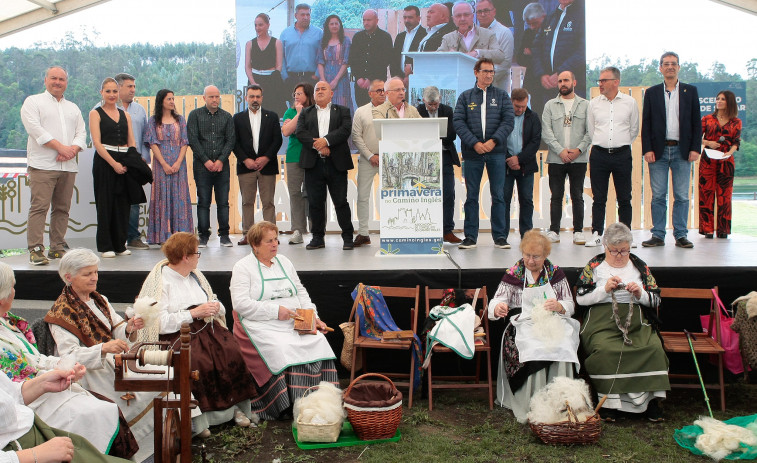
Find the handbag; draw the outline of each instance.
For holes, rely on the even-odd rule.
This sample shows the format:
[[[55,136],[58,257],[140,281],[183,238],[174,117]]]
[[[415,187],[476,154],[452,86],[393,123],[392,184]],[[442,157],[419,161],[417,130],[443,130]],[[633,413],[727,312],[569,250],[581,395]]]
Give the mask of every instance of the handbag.
[[[734,374],[742,374],[744,370],[741,354],[739,348],[739,334],[731,329],[734,319],[726,309],[714,288],[712,290],[714,299],[712,303],[718,306],[717,314],[720,318],[720,343],[725,351],[723,358],[725,367]],[[710,323],[710,315],[700,315],[703,332],[708,334],[712,338],[717,340],[717,334],[709,331],[709,326],[716,327],[715,323]],[[713,364],[717,362],[717,356],[713,355],[710,360]],[[713,313],[711,306],[711,313]]]

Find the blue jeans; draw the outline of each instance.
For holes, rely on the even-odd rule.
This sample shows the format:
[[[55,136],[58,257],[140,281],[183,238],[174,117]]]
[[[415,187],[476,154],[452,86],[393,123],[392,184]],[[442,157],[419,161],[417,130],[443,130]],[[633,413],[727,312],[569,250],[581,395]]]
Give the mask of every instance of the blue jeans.
[[[689,206],[689,195],[692,163],[682,157],[678,146],[665,146],[661,157],[657,158],[655,162],[648,164],[652,194],[651,210],[653,225],[651,231],[653,236],[664,240],[666,232],[668,188],[668,170],[672,172],[672,178],[674,201],[672,213],[672,219],[675,239],[687,236],[687,225]]]
[[[217,209],[218,231],[219,236],[228,236],[230,228],[229,225],[229,204],[230,172],[229,161],[225,162],[221,172],[209,172],[200,161],[196,161],[193,166],[195,180],[197,189],[197,204],[198,234],[203,237],[208,238],[210,235],[210,208],[213,192],[215,192],[215,197]]]
[[[507,238],[507,231],[505,227],[505,215],[504,188],[506,172],[505,156],[501,154],[486,154],[464,159],[463,172],[466,184],[466,201],[464,207],[465,214],[464,229],[465,237],[476,241],[479,229],[479,206],[480,184],[485,166],[487,170],[492,203],[491,208],[490,219],[493,239]]]
[[[455,194],[455,187],[454,164],[443,162],[442,171],[443,201],[443,232],[444,234],[453,232],[454,228]]]
[[[533,212],[534,208],[533,199],[534,174],[521,175],[518,171],[512,171],[508,170],[505,180],[504,191],[505,213],[505,238],[509,234],[511,213],[510,215],[511,203],[515,183],[517,183],[519,207],[519,230],[521,238],[528,230],[533,229]]]
[[[140,204],[134,204],[130,206],[130,211],[127,229],[127,242],[138,239],[140,238],[141,234],[139,230],[139,226]]]

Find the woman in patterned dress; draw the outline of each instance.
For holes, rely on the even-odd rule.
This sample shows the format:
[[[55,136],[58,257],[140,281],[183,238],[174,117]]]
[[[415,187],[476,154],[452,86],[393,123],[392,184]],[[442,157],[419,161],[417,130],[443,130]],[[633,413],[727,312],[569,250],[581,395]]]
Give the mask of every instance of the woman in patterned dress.
[[[150,204],[148,231],[148,241],[153,244],[162,244],[173,234],[180,231],[193,232],[193,222],[186,163],[186,152],[188,144],[186,122],[184,117],[175,112],[174,94],[171,90],[163,89],[156,94],[154,115],[149,120],[145,140],[150,145],[153,155],[153,163],[152,168],[154,176]]]
[[[742,124],[741,120],[737,117],[738,111],[734,93],[728,90],[719,92],[716,98],[716,108],[715,113],[702,117],[703,148],[720,151],[729,157],[722,159],[712,159],[705,153],[701,158],[699,166],[699,233],[712,240],[716,228],[718,238],[726,238],[731,231],[731,205],[735,165],[733,153],[739,149]],[[717,227],[714,222],[714,207],[717,201]]]
[[[342,22],[338,15],[331,15],[326,18],[323,27],[323,36],[321,42],[321,52],[318,56],[317,60],[319,80],[329,83],[334,92],[332,103],[348,107],[352,112],[352,105],[347,66],[351,44],[350,38],[345,36]]]

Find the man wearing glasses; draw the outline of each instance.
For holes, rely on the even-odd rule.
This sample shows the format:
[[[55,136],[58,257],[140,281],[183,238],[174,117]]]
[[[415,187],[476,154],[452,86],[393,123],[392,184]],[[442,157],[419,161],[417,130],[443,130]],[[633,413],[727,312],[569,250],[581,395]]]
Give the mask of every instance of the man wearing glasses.
[[[476,4],[476,18],[481,28],[487,29],[495,34],[499,47],[504,53],[504,60],[500,63],[495,65],[495,77],[493,85],[509,92],[511,84],[510,70],[514,51],[514,39],[511,31],[496,19],[496,10],[491,0],[478,0]]]
[[[407,103],[405,98],[406,90],[402,79],[396,77],[391,79],[384,84],[384,89],[386,96],[386,101],[380,106],[373,108],[372,113],[374,119],[416,118],[420,118],[420,115],[415,107]]]
[[[593,144],[590,156],[590,177],[593,196],[592,217],[592,235],[586,240],[585,247],[596,247],[602,244],[601,237],[603,233],[610,174],[612,175],[617,198],[619,220],[630,229],[632,216],[631,194],[632,188],[632,162],[631,145],[638,135],[639,129],[639,115],[636,101],[630,96],[619,92],[620,72],[616,67],[607,67],[601,71],[598,83],[601,94],[590,101],[588,119],[589,134]]]
[[[359,152],[357,177],[358,197],[357,201],[358,233],[354,240],[354,246],[370,245],[369,229],[370,211],[370,198],[373,193],[373,182],[379,170],[379,142],[373,126],[373,109],[383,104],[386,98],[383,80],[377,79],[372,82],[368,94],[371,99],[369,103],[358,108],[354,114],[352,129],[352,139]]]
[[[689,209],[689,197],[691,166],[697,159],[701,150],[702,127],[697,87],[678,82],[680,67],[678,54],[671,52],[665,52],[660,59],[660,70],[664,78],[664,82],[649,88],[644,97],[642,135],[642,147],[644,158],[648,163],[652,193],[651,211],[653,225],[651,231],[652,237],[641,244],[646,247],[664,246],[664,239],[666,231],[668,185],[668,171],[672,172],[672,179],[674,200],[672,214],[675,245],[682,248],[692,248],[693,244],[687,238],[687,221]]]
[[[473,88],[462,92],[458,98],[453,118],[456,133],[460,137],[464,163],[463,170],[467,192],[465,206],[464,239],[458,248],[467,249],[476,247],[479,228],[479,202],[480,184],[485,166],[488,174],[492,205],[490,215],[492,234],[495,248],[509,249],[505,227],[505,215],[504,192],[506,169],[507,140],[514,127],[514,116],[513,107],[507,92],[492,85],[494,77],[494,64],[490,58],[480,58],[473,67],[477,83]]]
[[[444,36],[441,44],[437,51],[455,51],[464,53],[477,58],[488,58],[496,65],[502,64],[505,60],[505,53],[500,47],[495,33],[483,28],[474,25],[474,17],[473,8],[468,2],[456,2],[452,8],[453,20],[457,30],[449,33]]]

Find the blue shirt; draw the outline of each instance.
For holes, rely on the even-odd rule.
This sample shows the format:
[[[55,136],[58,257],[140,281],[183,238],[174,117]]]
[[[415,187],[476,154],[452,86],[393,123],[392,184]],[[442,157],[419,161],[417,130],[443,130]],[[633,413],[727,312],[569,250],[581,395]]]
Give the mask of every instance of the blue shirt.
[[[508,152],[518,154],[522,151],[523,145],[523,126],[525,111],[523,114],[514,117],[514,127],[511,133],[508,137],[507,142]]]
[[[133,101],[129,106],[128,110],[125,110],[121,104],[117,104],[117,108],[125,111],[131,116],[132,129],[135,141],[136,148],[145,162],[150,164],[151,156],[149,145],[144,142],[144,138],[147,122],[147,117],[145,109],[139,104]],[[101,106],[99,101],[93,108],[93,110]]]
[[[287,73],[292,72],[316,72],[316,59],[320,51],[320,43],[322,36],[322,29],[310,25],[304,32],[300,33],[294,26],[290,26],[281,33],[280,39],[283,45],[284,56],[282,68],[283,78],[287,78]]]

